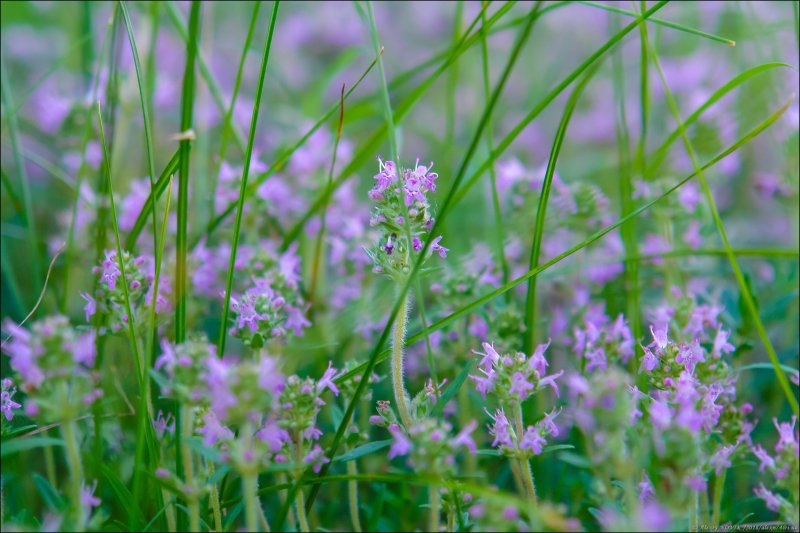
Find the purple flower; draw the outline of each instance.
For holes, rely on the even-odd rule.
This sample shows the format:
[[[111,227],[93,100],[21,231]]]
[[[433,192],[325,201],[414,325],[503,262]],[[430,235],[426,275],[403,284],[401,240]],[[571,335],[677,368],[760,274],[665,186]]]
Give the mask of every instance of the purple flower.
[[[666,429],[670,425],[673,415],[671,408],[665,402],[654,400],[649,408],[650,419],[654,427],[658,429]]]
[[[477,423],[473,420],[464,427],[451,441],[451,445],[454,449],[460,446],[466,446],[472,454],[477,453],[477,448],[475,443],[470,434],[477,428]]]
[[[773,471],[776,467],[776,464],[774,460],[766,451],[760,444],[751,448],[751,450],[756,457],[760,460],[759,472],[763,472],[767,468]]]
[[[697,492],[701,492],[705,491],[707,487],[707,483],[705,479],[700,475],[693,475],[685,477],[685,483],[688,488]]]
[[[313,464],[313,470],[315,473],[319,473],[323,464],[330,463],[330,459],[325,456],[323,449],[317,443],[312,450],[304,457],[304,461],[308,464]]]
[[[512,446],[512,441],[510,431],[510,424],[502,408],[495,410],[494,416],[487,412],[492,419],[494,423],[489,426],[489,432],[495,438],[491,446]]]
[[[93,367],[96,355],[95,331],[90,331],[79,336],[73,341],[63,347],[72,352],[74,360],[76,364],[82,364],[88,368]]]
[[[267,356],[263,356],[259,364],[259,387],[274,394],[279,394],[285,388],[285,378],[278,370],[276,361],[272,358]]]
[[[560,397],[560,392],[556,380],[565,372],[562,370],[555,374],[543,377],[539,380],[538,387],[543,387],[548,385],[552,387],[557,397]]]
[[[81,504],[83,508],[91,512],[91,509],[100,505],[102,501],[93,494],[97,486],[97,481],[96,479],[91,487],[86,486],[85,484],[81,484],[80,496],[81,498]]]
[[[322,377],[317,383],[317,393],[320,394],[327,388],[333,392],[335,396],[338,396],[339,390],[333,381],[335,379],[340,375],[336,369],[332,367],[332,361],[329,361],[329,365]]]
[[[493,389],[496,376],[495,370],[490,369],[488,372],[483,369],[478,369],[486,376],[474,375],[468,376],[476,383],[475,387],[477,392],[481,394],[484,399],[486,399],[486,394]]]
[[[528,426],[520,442],[520,449],[529,449],[536,455],[541,453],[546,442],[546,441],[539,432],[537,428],[533,426]]]
[[[85,292],[80,293],[80,295],[87,302],[83,309],[85,313],[85,318],[88,323],[91,317],[96,313],[96,300],[92,296]]]
[[[640,368],[640,372],[643,370],[647,372],[651,372],[659,365],[659,361],[658,357],[651,352],[647,347],[642,346],[644,353],[642,359],[642,363]]]
[[[696,339],[694,342],[688,345],[682,345],[679,349],[676,359],[675,357],[676,362],[683,364],[687,371],[694,372],[696,365],[700,362],[705,362],[705,359],[702,348]]]
[[[519,372],[515,372],[512,377],[512,384],[509,393],[512,394],[517,394],[521,401],[527,397],[530,391],[534,389],[534,385],[527,381],[524,375]]]
[[[311,322],[306,318],[305,313],[310,306],[306,306],[305,309],[287,304],[285,307],[287,315],[285,325],[287,329],[291,329],[297,337],[303,334],[302,328],[311,327]]]
[[[727,341],[731,332],[723,330],[720,325],[714,340],[712,352],[712,356],[717,358],[724,354],[730,353],[734,351],[735,347]]]
[[[473,350],[474,354],[483,356],[479,364],[479,366],[483,367],[487,372],[491,370],[494,363],[500,360],[500,355],[496,351],[493,346],[493,345],[483,341],[482,346],[486,353],[479,352]]]
[[[754,492],[756,496],[765,501],[767,508],[773,511],[778,512],[781,506],[781,502],[779,498],[773,493],[765,488],[764,484],[760,482],[759,486],[754,489]]]
[[[399,456],[407,455],[413,448],[412,444],[406,435],[397,424],[392,424],[388,428],[393,438],[393,441],[389,451],[388,458],[392,459]]]
[[[432,252],[438,252],[441,258],[447,258],[447,252],[450,250],[438,244],[441,240],[443,236],[438,236],[431,241],[431,248]]]
[[[232,439],[234,436],[233,432],[228,428],[222,425],[213,410],[209,410],[203,417],[203,426],[197,429],[197,433],[204,436],[203,442],[205,446],[211,446],[218,442]]]
[[[651,346],[656,345],[659,350],[664,350],[669,342],[667,335],[669,327],[668,323],[663,323],[665,324],[657,326],[655,330],[651,324],[650,329],[651,333],[653,336],[654,340]]]
[[[422,249],[423,245],[419,237],[415,236],[412,239],[412,247],[415,252],[418,252]]]
[[[737,447],[734,445],[728,445],[720,448],[712,455],[709,461],[710,466],[715,469],[715,475],[720,476],[723,469],[731,467],[730,457]]]
[[[538,428],[543,435],[547,435],[558,436],[559,432],[558,428],[553,420],[558,416],[559,412],[556,412],[555,409],[549,413],[545,413],[544,418],[537,423]]]
[[[159,410],[157,417],[152,423],[157,435],[158,439],[162,439],[166,431],[173,434],[175,430],[175,420],[171,412],[167,414],[166,419],[163,415],[163,411]]]
[[[654,488],[651,481],[644,471],[642,481],[638,485],[640,492],[639,497],[641,501],[645,501],[649,496],[655,496]]]
[[[259,328],[258,322],[262,320],[267,320],[271,317],[265,313],[258,313],[255,308],[256,301],[254,295],[250,294],[245,294],[239,301],[231,296],[231,310],[238,314],[237,323],[237,329],[243,329],[246,325],[252,333],[256,333]]]
[[[543,353],[549,348],[551,341],[549,338],[547,343],[538,345],[528,360],[530,367],[537,372],[540,376],[545,374],[547,366],[549,365]]]
[[[779,424],[776,418],[773,418],[773,422],[779,433],[779,440],[774,449],[779,453],[788,448],[798,449],[798,442],[796,439],[794,431],[795,425],[797,421],[797,416],[792,417],[791,425],[787,422],[783,422]]]
[[[109,290],[115,290],[117,277],[121,274],[118,264],[116,251],[105,250],[105,260],[101,263],[102,267],[99,269],[102,273],[101,277],[101,281],[106,283]]]
[[[9,378],[2,379],[2,392],[0,392],[0,409],[8,422],[13,419],[13,410],[21,407],[22,405],[12,400],[13,396],[16,392],[16,387],[13,386],[13,381]]]

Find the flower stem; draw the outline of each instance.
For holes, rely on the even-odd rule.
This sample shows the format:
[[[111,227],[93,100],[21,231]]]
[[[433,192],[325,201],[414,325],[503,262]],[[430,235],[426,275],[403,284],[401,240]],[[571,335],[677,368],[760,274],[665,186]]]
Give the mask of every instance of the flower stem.
[[[409,400],[404,387],[404,369],[403,352],[407,319],[409,298],[406,294],[398,312],[393,329],[392,344],[392,381],[394,394],[400,418],[406,428],[410,428],[412,424],[412,420],[409,405]]]
[[[715,529],[719,526],[721,513],[721,503],[725,480],[726,473],[726,469],[723,468],[720,474],[716,476],[714,488],[713,515],[712,513],[712,528]]]
[[[310,530],[306,513],[305,506],[304,497],[302,489],[299,485],[303,472],[302,468],[296,472],[296,483],[298,483],[298,487],[296,492],[295,501],[296,510],[299,527],[299,531],[304,532],[309,532]],[[295,440],[295,459],[297,465],[303,465],[303,451],[302,447],[303,439],[302,435],[298,434]]]
[[[247,531],[253,532],[258,531],[258,514],[256,508],[256,491],[257,477],[255,473],[249,472],[242,474],[242,489],[245,506],[246,527]]]
[[[75,429],[75,422],[72,420],[67,420],[61,427],[62,435],[66,445],[66,457],[70,473],[70,498],[75,514],[74,526],[76,531],[82,531],[84,528],[84,511],[81,499],[81,489],[83,473]]]
[[[355,479],[348,480],[349,510],[353,529],[356,533],[360,533],[362,530],[359,516],[358,495],[358,485]],[[354,477],[357,473],[357,468],[356,461],[354,460],[347,463],[347,474]]]
[[[440,507],[440,495],[438,489],[435,485],[429,485],[429,499],[430,511],[428,532],[439,532]]]
[[[532,472],[529,461],[520,459],[520,473],[522,477],[530,503],[531,512],[533,513],[537,507],[537,502],[535,490],[535,486]],[[524,432],[524,427],[520,402],[513,402],[512,407],[514,418],[515,428],[517,435],[517,443],[521,439]],[[531,520],[534,518],[531,515]]]
[[[195,490],[193,462],[191,449],[186,440],[193,435],[193,412],[190,406],[181,405],[181,421],[183,438],[181,442],[183,463],[185,480],[186,485],[191,492],[186,495],[189,518],[189,527],[190,531],[200,531],[199,503]]]
[[[222,532],[221,511],[219,497],[218,484],[214,482],[211,486],[210,500],[214,522],[215,531]],[[212,460],[207,462],[209,472],[208,474],[209,478],[213,477],[214,471],[214,466]]]

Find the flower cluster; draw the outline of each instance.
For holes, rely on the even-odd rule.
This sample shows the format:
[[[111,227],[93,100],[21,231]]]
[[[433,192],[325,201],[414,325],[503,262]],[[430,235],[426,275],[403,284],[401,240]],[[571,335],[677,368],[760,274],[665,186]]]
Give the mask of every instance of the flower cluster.
[[[148,256],[134,256],[127,251],[123,251],[121,264],[115,250],[106,250],[104,260],[92,269],[98,280],[94,295],[85,292],[80,294],[86,303],[84,309],[86,321],[98,312],[109,316],[109,324],[113,332],[117,332],[126,328],[129,320],[135,320],[136,325],[143,327],[144,323],[135,319],[152,305],[155,271],[153,258]],[[157,313],[169,312],[171,305],[167,296],[169,281],[162,279],[156,296],[155,309]],[[126,297],[129,299],[133,318],[127,315]],[[123,266],[128,287],[122,286],[122,270]]]
[[[418,419],[410,428],[404,428],[392,419],[385,406],[378,405],[379,416],[371,418],[373,422],[387,428],[392,436],[392,442],[388,455],[389,459],[401,456],[408,456],[408,464],[416,470],[432,476],[445,477],[453,475],[456,455],[461,448],[466,448],[472,455],[478,451],[471,434],[477,426],[476,422],[471,422],[455,435],[452,434],[453,428],[449,422],[433,418]]]
[[[550,343],[539,345],[530,357],[520,352],[514,354],[500,355],[491,344],[484,342],[483,346],[484,352],[474,352],[483,357],[479,363],[479,374],[470,374],[470,378],[475,384],[476,389],[485,399],[489,393],[497,398],[501,404],[507,404],[513,402],[522,403],[531,396],[549,386],[559,395],[559,390],[556,380],[563,374],[563,370],[557,373],[548,375],[546,371],[549,364],[544,355]]]
[[[3,327],[10,336],[3,349],[10,357],[10,366],[18,375],[21,380],[20,388],[26,393],[25,411],[28,416],[48,421],[60,421],[75,417],[102,396],[102,389],[97,387],[97,377],[93,370],[96,354],[95,331],[80,331],[71,326],[66,317],[54,315],[35,322],[27,329],[7,321]],[[3,381],[3,411],[8,419],[12,409],[20,406],[10,399],[15,391]]]
[[[546,414],[540,421],[533,425],[529,425],[523,429],[523,425],[520,418],[513,423],[508,418],[503,408],[499,408],[492,414],[487,411],[493,423],[488,426],[489,432],[493,439],[492,446],[496,447],[505,456],[526,460],[535,455],[541,454],[547,442],[546,437],[551,436],[559,436],[559,431],[553,420],[559,414],[555,411]]]
[[[375,272],[384,272],[394,277],[402,277],[409,273],[414,261],[414,254],[419,253],[424,246],[424,240],[434,223],[426,193],[435,192],[438,174],[430,172],[431,164],[426,167],[417,163],[413,169],[398,169],[393,161],[383,161],[379,158],[380,172],[374,176],[376,183],[368,195],[375,203],[370,224],[379,228],[381,233],[379,246],[364,250],[372,261]],[[439,244],[442,236],[433,238],[428,253],[438,253],[442,258],[446,257],[448,249]]]
[[[621,313],[614,322],[610,322],[604,313],[597,316],[585,315],[582,326],[574,326],[572,347],[574,353],[585,367],[585,372],[592,372],[596,370],[607,370],[609,363],[617,362],[624,364],[634,355],[632,335]]]
[[[797,417],[793,416],[791,422],[779,422],[774,417],[773,422],[778,433],[778,440],[774,447],[774,455],[770,455],[760,444],[751,446],[751,451],[760,462],[759,470],[762,474],[766,469],[773,475],[772,490],[767,489],[763,482],[754,490],[755,494],[764,501],[768,509],[780,514],[783,520],[787,522],[797,524],[799,519],[800,509],[800,489],[797,481],[800,474],[800,440],[796,427]],[[776,494],[775,489],[783,491]]]

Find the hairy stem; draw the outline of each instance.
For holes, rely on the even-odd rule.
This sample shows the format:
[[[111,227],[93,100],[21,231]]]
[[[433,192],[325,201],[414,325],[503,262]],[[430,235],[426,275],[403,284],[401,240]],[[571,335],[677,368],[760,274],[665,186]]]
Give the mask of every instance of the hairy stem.
[[[439,488],[432,484],[429,487],[429,499],[430,511],[428,532],[439,532],[440,507],[440,495],[438,489]]]
[[[310,530],[307,517],[302,487],[299,485],[303,474],[303,470],[301,467],[296,473],[296,482],[298,485],[295,497],[295,502],[299,531],[304,532],[309,532]],[[295,443],[295,460],[297,465],[303,465],[303,451],[302,447],[303,439],[302,434],[298,434]]]
[[[258,515],[256,507],[257,475],[253,472],[242,473],[242,489],[245,507],[246,527],[247,531],[253,532],[258,531]]]
[[[407,320],[409,297],[406,295],[398,311],[396,319],[393,327],[392,344],[392,382],[396,405],[402,422],[406,428],[411,428],[412,421],[409,404],[409,399],[406,393],[404,383],[404,355],[403,351],[404,345]]]
[[[82,531],[84,528],[84,511],[81,499],[81,489],[83,473],[76,433],[74,420],[67,420],[61,427],[62,434],[66,447],[66,457],[68,466],[70,473],[70,481],[69,488],[71,501],[75,515],[73,525],[76,531]]]
[[[216,483],[211,484],[210,501],[214,522],[215,531],[219,532],[223,531],[221,519],[221,510],[220,505],[218,484]],[[212,461],[207,461],[209,478],[213,476],[214,472],[214,466]]]
[[[712,528],[715,529],[719,526],[721,514],[721,504],[726,474],[726,469],[723,468],[720,474],[716,476],[714,488],[713,515],[712,513]]]
[[[529,460],[520,460],[520,472],[530,504],[531,512],[536,511],[537,503],[534,480]],[[515,428],[517,435],[517,443],[521,439],[524,432],[524,427],[520,402],[513,402],[512,406]]]
[[[191,492],[186,495],[187,505],[189,512],[189,524],[190,531],[200,531],[199,503],[195,491],[194,472],[192,454],[191,450],[186,439],[192,436],[193,430],[193,413],[191,407],[182,404],[181,409],[181,428],[184,438],[181,443],[183,464],[185,483]]]
[[[356,533],[360,533],[362,529],[359,516],[358,493],[358,485],[355,479],[348,480],[349,510],[353,529]],[[354,460],[347,463],[347,474],[354,477],[357,473],[357,468],[356,461]]]

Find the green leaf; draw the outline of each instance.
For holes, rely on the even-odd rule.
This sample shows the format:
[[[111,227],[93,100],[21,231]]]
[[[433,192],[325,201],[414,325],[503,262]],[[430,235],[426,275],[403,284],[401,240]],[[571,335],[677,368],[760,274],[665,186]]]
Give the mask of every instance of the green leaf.
[[[4,441],[0,450],[0,457],[6,457],[24,450],[34,449],[39,447],[50,446],[65,446],[65,442],[61,439],[48,437],[25,437],[23,438],[19,438],[9,441]]]
[[[115,472],[105,462],[101,462],[100,467],[101,473],[104,478],[115,495],[115,499],[125,512],[128,518],[128,523],[136,524],[136,528],[141,527],[145,522],[140,510],[133,505],[133,495]]]
[[[201,439],[197,437],[185,437],[184,439],[187,445],[194,451],[203,457],[217,464],[223,463],[222,454],[218,451],[208,447],[203,444]]]
[[[64,502],[54,487],[50,483],[48,480],[37,473],[33,473],[32,478],[33,476],[34,483],[38,491],[47,505],[52,510],[59,511],[65,508]]]
[[[350,450],[341,455],[338,456],[333,459],[334,462],[341,462],[345,463],[376,452],[390,446],[394,439],[385,439],[387,440],[373,441]]]
[[[466,380],[475,362],[475,359],[466,364],[454,381],[448,386],[437,401],[432,412],[433,416],[438,416],[443,410],[446,405],[458,392]]]

